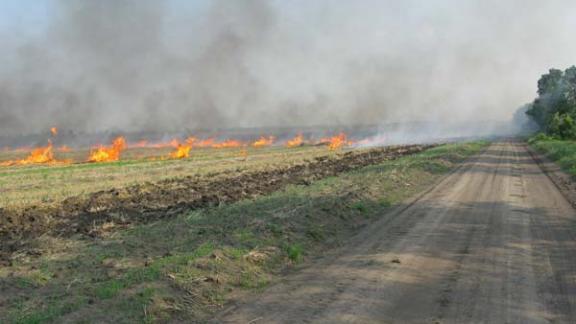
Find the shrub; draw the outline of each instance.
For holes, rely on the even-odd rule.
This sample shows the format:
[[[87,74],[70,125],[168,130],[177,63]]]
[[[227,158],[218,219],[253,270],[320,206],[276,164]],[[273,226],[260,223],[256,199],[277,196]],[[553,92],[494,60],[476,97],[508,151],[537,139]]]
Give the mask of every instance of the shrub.
[[[565,113],[562,114],[558,112],[556,112],[550,122],[548,126],[548,133],[559,138],[564,139],[572,139],[576,138],[576,125],[573,118],[569,115]]]

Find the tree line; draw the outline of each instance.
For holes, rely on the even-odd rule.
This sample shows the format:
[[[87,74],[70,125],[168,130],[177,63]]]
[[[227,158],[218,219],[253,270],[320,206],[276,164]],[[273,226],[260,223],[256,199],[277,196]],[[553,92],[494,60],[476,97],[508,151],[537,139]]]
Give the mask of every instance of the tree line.
[[[527,107],[526,114],[532,118],[547,135],[557,138],[564,139],[576,139],[576,66],[573,66],[564,71],[557,69],[552,69],[546,74],[541,77],[538,82],[538,97]]]

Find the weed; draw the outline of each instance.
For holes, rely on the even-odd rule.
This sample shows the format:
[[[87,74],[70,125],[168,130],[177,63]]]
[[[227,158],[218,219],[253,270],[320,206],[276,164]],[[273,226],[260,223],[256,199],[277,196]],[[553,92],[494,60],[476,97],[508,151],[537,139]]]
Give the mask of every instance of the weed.
[[[558,164],[564,170],[574,176],[576,176],[576,141],[558,140],[547,138],[546,139],[534,140],[531,141],[533,147],[538,151],[544,154]]]
[[[368,211],[368,207],[362,202],[356,202],[350,207],[362,213],[366,213]]]
[[[291,244],[293,245],[288,245],[286,249],[287,255],[290,260],[294,262],[300,262],[303,256],[303,247],[299,244]]]
[[[384,208],[388,208],[392,206],[392,202],[389,200],[385,198],[384,199],[380,199],[378,202],[379,206]]]
[[[96,287],[94,294],[96,297],[102,300],[107,299],[114,297],[124,288],[124,284],[119,280],[111,280],[106,282],[105,282]]]

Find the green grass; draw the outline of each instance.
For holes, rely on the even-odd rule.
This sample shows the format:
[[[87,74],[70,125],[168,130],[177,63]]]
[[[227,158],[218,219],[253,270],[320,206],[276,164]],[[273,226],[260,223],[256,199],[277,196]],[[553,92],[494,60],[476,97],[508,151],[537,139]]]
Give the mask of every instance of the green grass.
[[[294,262],[298,262],[302,259],[303,255],[304,249],[300,244],[292,244],[287,247],[286,252],[289,259]]]
[[[8,288],[4,302],[0,302],[0,322],[12,323],[81,322],[104,322],[127,323],[135,322],[202,321],[221,308],[233,291],[235,295],[263,289],[280,277],[285,269],[306,261],[308,257],[320,255],[328,249],[340,246],[349,238],[407,198],[425,189],[467,157],[481,150],[488,143],[470,143],[445,145],[411,156],[371,166],[305,185],[294,185],[273,194],[231,204],[186,212],[175,217],[133,227],[99,240],[84,240],[80,238],[40,238],[38,244],[51,251],[36,259],[23,259],[7,270],[0,268],[0,289]]]
[[[549,158],[554,161],[565,171],[574,176],[576,176],[576,141],[560,140],[547,138],[543,139],[530,141],[531,145],[539,152],[545,154]]]

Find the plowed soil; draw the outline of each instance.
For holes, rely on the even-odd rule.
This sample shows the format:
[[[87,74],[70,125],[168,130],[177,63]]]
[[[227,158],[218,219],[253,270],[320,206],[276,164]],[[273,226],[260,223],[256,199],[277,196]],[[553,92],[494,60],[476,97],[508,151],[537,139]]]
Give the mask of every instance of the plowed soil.
[[[0,209],[0,262],[8,262],[12,253],[25,249],[27,240],[45,234],[63,236],[73,235],[78,233],[90,236],[100,236],[108,227],[121,227],[136,223],[148,222],[177,214],[183,211],[229,203],[271,193],[291,184],[307,184],[313,181],[381,162],[420,152],[431,147],[431,145],[413,145],[375,149],[361,152],[350,152],[333,156],[320,157],[306,163],[275,169],[236,174],[227,173],[217,174],[210,177],[185,177],[166,180],[155,183],[144,183],[122,188],[117,188],[69,198],[57,204],[32,206],[18,210]]]

